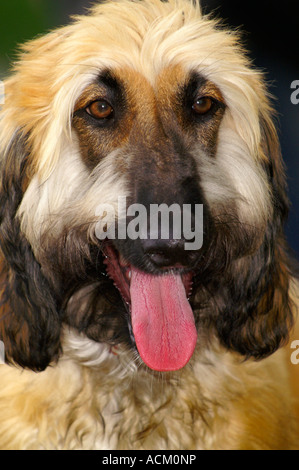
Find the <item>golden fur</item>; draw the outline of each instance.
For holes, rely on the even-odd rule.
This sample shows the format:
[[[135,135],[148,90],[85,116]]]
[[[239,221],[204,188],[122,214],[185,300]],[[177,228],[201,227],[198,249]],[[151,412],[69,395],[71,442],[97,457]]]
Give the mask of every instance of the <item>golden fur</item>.
[[[148,0],[140,1],[119,0],[94,6],[89,16],[76,17],[72,24],[25,44],[12,74],[5,82],[5,103],[0,111],[1,199],[2,206],[0,237],[2,254],[0,338],[4,341],[8,364],[0,365],[0,449],[299,449],[299,431],[295,412],[299,367],[290,363],[290,345],[278,349],[288,338],[298,306],[298,291],[289,268],[279,220],[285,203],[283,173],[271,108],[261,73],[253,69],[239,43],[238,35],[223,28],[212,19],[201,14],[200,7],[185,0]],[[117,206],[117,195],[129,196],[128,169],[132,141],[152,150],[154,140],[164,145],[159,123],[174,122],[175,118],[195,162],[212,219],[223,227],[223,241],[216,240],[221,251],[232,250],[228,279],[248,279],[256,270],[256,289],[245,291],[259,297],[255,311],[234,336],[222,332],[232,330],[212,313],[227,300],[218,293],[199,321],[198,343],[191,360],[183,369],[173,372],[152,371],[143,364],[135,349],[120,342],[98,341],[93,329],[84,329],[79,321],[97,281],[86,283],[82,267],[91,254],[87,253],[87,240],[95,244],[96,207],[99,201]],[[113,134],[104,131],[100,143],[77,113],[103,92],[95,81],[102,70],[112,70],[114,78],[121,81],[130,111]],[[200,72],[205,80],[202,90],[227,108],[195,137],[174,104],[179,89],[192,71]],[[61,304],[65,310],[62,322],[56,309],[61,291],[57,279],[67,282],[70,270],[77,288]],[[106,156],[95,164],[92,157],[100,151]],[[199,291],[193,299],[199,303],[206,294]],[[266,315],[262,315],[270,298],[273,302]],[[239,231],[234,225],[236,218],[245,231]],[[104,300],[98,300],[99,311],[105,308]],[[42,338],[35,346],[35,334]],[[157,167],[165,164],[157,158]]]
[[[195,358],[195,366],[171,377],[151,376],[145,371],[123,371],[120,366],[127,368],[125,357],[113,356],[95,368],[72,352],[72,357],[62,359],[58,365],[38,374],[1,366],[1,449],[135,449],[180,450],[192,449],[225,450],[273,450],[298,449],[298,435],[294,418],[287,366],[290,352],[281,350],[262,362],[242,364],[239,358],[220,349]]]

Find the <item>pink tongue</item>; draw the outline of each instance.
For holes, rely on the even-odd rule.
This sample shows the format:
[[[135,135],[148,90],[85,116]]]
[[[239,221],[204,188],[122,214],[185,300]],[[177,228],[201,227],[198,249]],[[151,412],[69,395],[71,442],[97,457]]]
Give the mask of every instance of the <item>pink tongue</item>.
[[[131,304],[132,326],[137,348],[142,359],[149,368],[159,371],[170,371],[177,370],[185,366],[193,354],[197,339],[197,334],[192,310],[186,296],[186,292],[180,275],[172,273],[161,276],[150,275],[132,268],[131,273],[131,282],[130,286]]]

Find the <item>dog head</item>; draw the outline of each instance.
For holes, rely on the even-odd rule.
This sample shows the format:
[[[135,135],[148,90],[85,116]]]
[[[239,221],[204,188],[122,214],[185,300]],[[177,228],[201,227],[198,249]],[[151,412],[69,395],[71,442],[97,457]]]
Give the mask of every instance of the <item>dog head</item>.
[[[0,242],[2,257],[0,335],[5,343],[7,360],[40,371],[61,354],[61,325],[68,324],[95,340],[112,344],[122,342],[137,349],[147,366],[159,370],[172,370],[182,368],[191,357],[197,341],[197,330],[206,330],[223,345],[248,357],[261,358],[275,351],[286,337],[292,320],[288,288],[289,277],[282,226],[288,211],[284,175],[272,113],[262,75],[252,67],[240,45],[238,35],[224,29],[215,21],[202,15],[199,5],[184,0],[164,2],[149,0],[138,2],[123,0],[96,5],[87,16],[75,18],[72,24],[26,44],[10,78],[5,83],[6,98],[1,113],[0,130],[1,142]],[[161,211],[174,221],[164,237]]]

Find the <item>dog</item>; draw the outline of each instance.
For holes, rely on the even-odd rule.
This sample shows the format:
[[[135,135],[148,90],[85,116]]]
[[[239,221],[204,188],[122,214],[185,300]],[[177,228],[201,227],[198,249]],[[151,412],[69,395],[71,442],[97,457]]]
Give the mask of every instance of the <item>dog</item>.
[[[275,125],[275,116],[262,73],[252,66],[242,46],[239,34],[224,27],[219,20],[203,15],[199,3],[182,0],[120,0],[96,4],[88,14],[75,17],[70,24],[24,44],[9,78],[5,82],[5,102],[1,109],[0,134],[1,162],[0,219],[1,275],[0,336],[5,352],[5,363],[0,366],[0,449],[73,449],[210,450],[299,449],[299,438],[296,414],[296,366],[290,362],[292,339],[296,339],[296,316],[298,305],[298,289],[283,232],[288,210],[285,177]]]

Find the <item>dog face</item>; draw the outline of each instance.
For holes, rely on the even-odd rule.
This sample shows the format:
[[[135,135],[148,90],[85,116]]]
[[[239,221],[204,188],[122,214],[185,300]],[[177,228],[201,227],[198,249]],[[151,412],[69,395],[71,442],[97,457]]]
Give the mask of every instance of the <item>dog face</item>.
[[[292,320],[288,295],[288,272],[282,229],[287,210],[284,179],[277,138],[261,74],[252,69],[238,42],[238,37],[202,15],[199,6],[186,2],[146,0],[139,3],[124,0],[95,6],[89,16],[77,18],[73,24],[27,44],[12,76],[6,82],[6,101],[1,113],[2,186],[1,195],[2,304],[0,331],[6,346],[7,359],[36,370],[43,369],[60,355],[61,325],[68,324],[97,342],[122,343],[137,350],[149,368],[162,371],[180,369],[190,360],[196,347],[199,331],[247,357],[263,357],[275,351],[286,336]],[[168,236],[162,237],[162,223],[156,223],[155,236],[150,237],[152,206],[178,209],[176,222],[189,221],[190,236],[175,233],[176,223],[169,227]],[[141,217],[134,221],[135,207],[145,209]],[[128,236],[128,230],[138,226],[140,236]],[[125,218],[119,205],[126,203]],[[200,244],[189,243],[198,236]],[[203,207],[201,219],[196,210]]]

